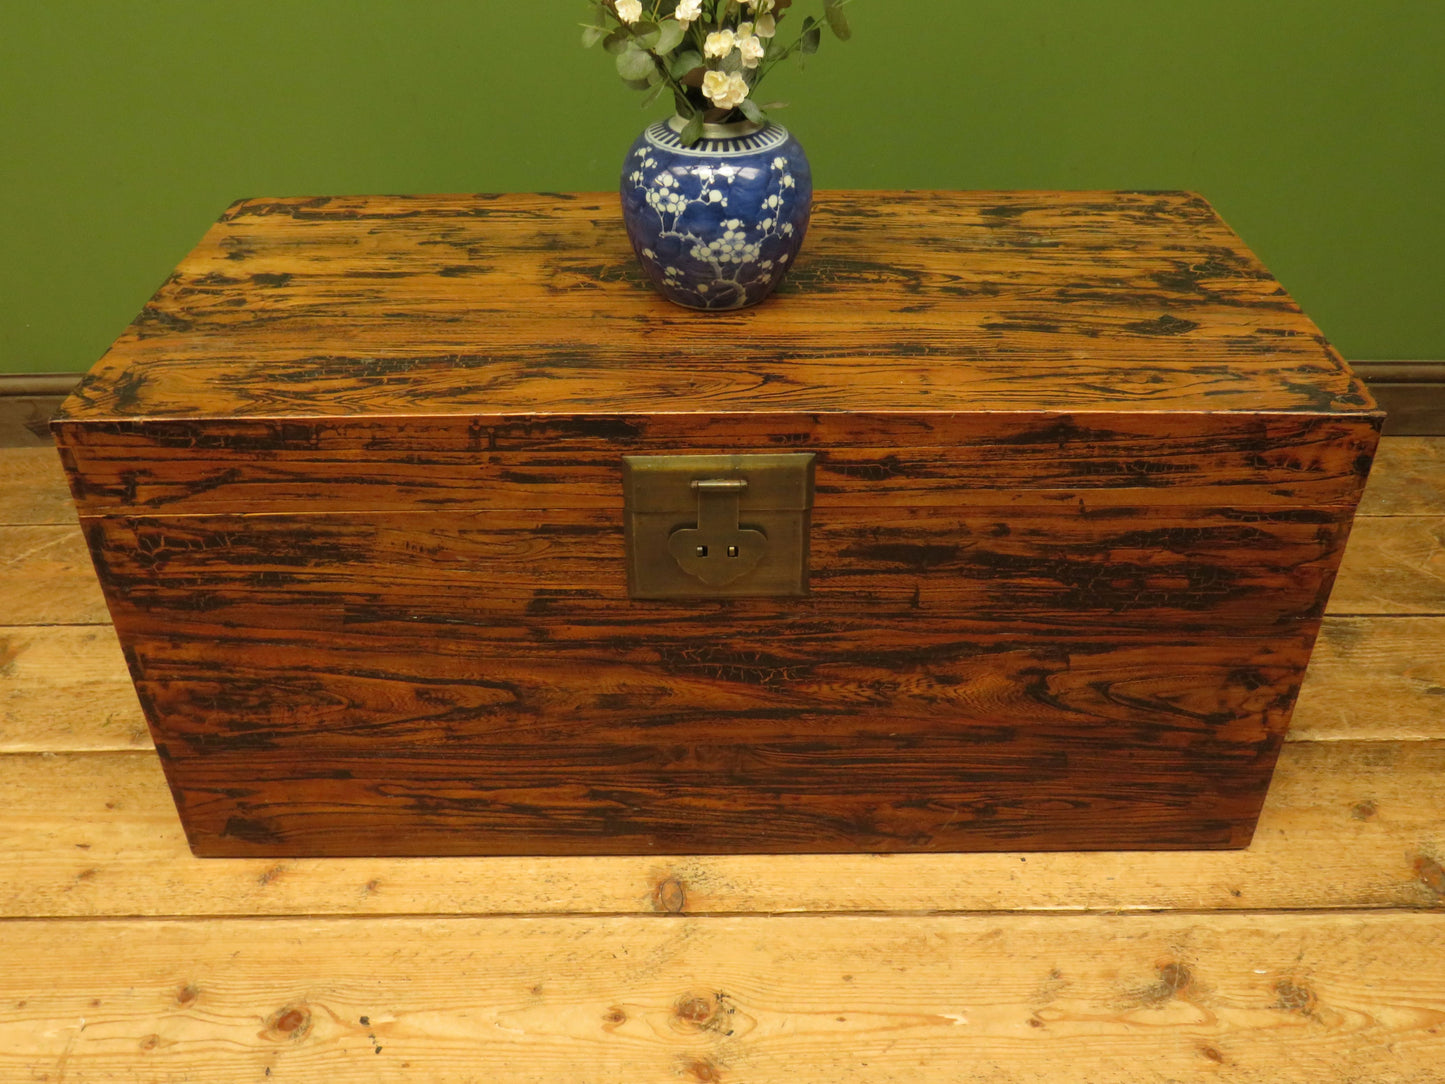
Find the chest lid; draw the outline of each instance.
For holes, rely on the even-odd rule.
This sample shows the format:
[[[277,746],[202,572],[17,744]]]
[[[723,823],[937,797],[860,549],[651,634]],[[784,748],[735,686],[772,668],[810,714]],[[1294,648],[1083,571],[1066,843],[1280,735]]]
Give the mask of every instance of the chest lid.
[[[319,499],[348,504],[496,503],[511,482],[552,484],[559,462],[578,464],[567,499],[587,504],[589,463],[630,453],[740,453],[807,447],[860,451],[865,464],[900,446],[976,451],[980,467],[997,463],[1001,441],[1021,471],[1003,465],[980,484],[1099,485],[1097,471],[1048,480],[1048,464],[1122,437],[1183,458],[1226,440],[1257,459],[1326,427],[1331,435],[1378,428],[1380,414],[1366,389],[1274,278],[1200,197],[1185,193],[822,193],[802,255],[774,299],[752,311],[701,314],[673,307],[653,293],[634,263],[613,194],[250,199],[231,206],[69,398],[54,424],[83,512],[281,510]],[[1129,483],[1128,447],[1113,446],[1101,474]],[[469,497],[433,490],[448,464],[465,473]],[[322,498],[305,471],[330,480]]]

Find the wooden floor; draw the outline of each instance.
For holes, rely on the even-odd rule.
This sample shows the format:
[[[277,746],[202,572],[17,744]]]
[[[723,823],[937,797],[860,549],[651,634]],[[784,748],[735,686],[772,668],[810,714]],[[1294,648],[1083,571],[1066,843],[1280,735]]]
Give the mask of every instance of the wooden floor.
[[[1119,1082],[1445,1082],[1445,438],[1391,438],[1383,448],[1254,845],[1232,853],[294,861],[194,860],[187,851],[49,447],[0,449],[0,1082],[240,1081],[613,1082]]]

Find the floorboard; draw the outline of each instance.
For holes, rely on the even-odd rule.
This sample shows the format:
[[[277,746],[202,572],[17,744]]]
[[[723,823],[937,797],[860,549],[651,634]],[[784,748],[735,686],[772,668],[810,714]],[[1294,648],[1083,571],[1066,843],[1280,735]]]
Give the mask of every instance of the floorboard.
[[[445,1082],[648,1081],[755,1084],[923,1082],[1145,1084],[1200,1082],[1429,1084],[1445,1079],[1445,926],[1434,915],[1328,914],[1145,916],[833,916],[693,918],[453,918],[176,922],[26,923],[6,931],[8,961],[0,976],[0,1076],[14,1081],[279,1081],[313,1084],[409,1079]]]

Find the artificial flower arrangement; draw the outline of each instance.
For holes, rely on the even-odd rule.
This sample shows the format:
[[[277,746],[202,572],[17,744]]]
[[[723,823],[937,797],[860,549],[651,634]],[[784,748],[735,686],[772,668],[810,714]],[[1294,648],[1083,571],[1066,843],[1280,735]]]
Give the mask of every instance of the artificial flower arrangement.
[[[615,57],[618,73],[629,86],[647,93],[646,106],[671,90],[678,116],[687,122],[680,134],[683,143],[691,147],[702,138],[705,124],[726,124],[744,120],[759,124],[766,123],[769,111],[785,103],[758,104],[752,94],[772,67],[793,55],[800,58],[818,52],[824,24],[842,41],[852,36],[844,10],[847,0],[822,0],[822,19],[809,15],[802,20],[797,37],[786,45],[779,44],[779,30],[794,0],[592,0],[593,20],[584,26],[583,43],[589,47],[600,44]]]

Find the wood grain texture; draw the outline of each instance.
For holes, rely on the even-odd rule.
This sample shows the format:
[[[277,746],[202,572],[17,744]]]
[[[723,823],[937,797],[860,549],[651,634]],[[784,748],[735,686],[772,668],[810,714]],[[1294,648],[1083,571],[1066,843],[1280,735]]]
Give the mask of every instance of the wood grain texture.
[[[271,609],[273,621],[325,621],[334,626],[393,621],[488,625],[504,618],[573,616],[620,625],[736,610],[785,620],[830,612],[1038,619],[1071,625],[1108,619],[1159,628],[1281,625],[1319,617],[1348,534],[1348,509],[1259,510],[1215,505],[1094,507],[1088,498],[1022,493],[1004,502],[959,494],[951,508],[815,510],[810,541],[811,599],[713,603],[632,601],[627,596],[621,510],[501,510],[416,515],[389,513],[319,516],[88,518],[83,523],[104,587],[134,612],[211,611],[233,604]]]
[[[436,1082],[580,1080],[603,1084],[669,1079],[709,1084],[811,1081],[924,1082],[965,1079],[981,1084],[1074,1081],[1090,1084],[1190,1084],[1223,1079],[1260,1084],[1346,1080],[1359,1084],[1436,1084],[1445,1050],[1445,928],[1433,915],[1341,915],[842,918],[458,919],[300,920],[199,925],[167,922],[26,923],[7,930],[8,966],[0,976],[0,1073],[17,1080],[181,1080],[390,1081],[407,1075]]]
[[[1330,612],[1342,614],[1445,614],[1445,516],[1398,516],[1361,519],[1353,532],[1330,601]]]
[[[1391,740],[1445,740],[1445,711],[1440,710],[1438,688],[1445,686],[1445,617],[1326,617],[1291,719],[1286,741]],[[34,626],[0,629],[0,753],[46,751],[91,752],[151,748],[151,739],[115,631],[107,626]]]
[[[692,402],[718,413],[917,411],[1043,410],[1369,412],[1374,401],[1280,286],[1202,199],[1185,193],[818,193],[807,246],[775,300],[760,309],[701,317],[663,302],[645,285],[622,232],[616,197],[611,194],[261,199],[233,205],[66,404],[69,419],[471,414],[495,418],[598,413],[669,414]]]
[[[1326,741],[1391,739],[1408,737],[1445,739],[1445,617],[1391,617],[1379,618],[1329,617],[1323,624],[1291,723],[1291,738]]]
[[[0,447],[0,477],[5,481],[0,486],[0,526],[27,526],[76,522],[76,507],[67,488],[60,460],[54,447],[48,445],[31,447]]]
[[[816,594],[811,601],[634,604],[625,597],[618,525],[607,516],[523,512],[513,528],[499,510],[482,516],[191,517],[85,521],[148,712],[197,851],[211,855],[662,851],[1224,846],[1245,842],[1285,728],[1343,531],[1317,516],[1185,514],[1141,531],[1132,512],[1094,519],[1044,506],[914,515],[897,528],[835,521],[815,525]]]
[[[56,917],[359,914],[593,914],[1045,911],[1282,910],[1301,908],[1445,908],[1445,885],[1431,873],[1445,857],[1440,810],[1445,807],[1445,743],[1420,741],[1371,743],[1344,741],[1286,745],[1252,846],[1242,851],[784,855],[294,859],[256,858],[200,861],[192,857],[156,759],[137,753],[0,756],[0,914],[8,918]]]
[[[1313,675],[1334,674],[1321,711],[1345,710],[1330,741],[1287,744],[1252,847],[1222,852],[198,861],[190,856],[156,759],[148,753],[0,756],[0,949],[0,1078],[9,1081],[493,1081],[875,1081],[1083,1084],[1316,1084],[1436,1084],[1445,1079],[1445,957],[1439,910],[1445,906],[1445,769],[1438,741],[1351,741],[1399,722],[1402,737],[1419,739],[1430,722],[1437,617],[1327,617],[1291,732],[1309,732]],[[83,718],[88,692],[61,679],[125,682],[118,646],[109,628],[0,629],[19,652],[0,665],[0,697],[22,682],[43,728],[47,682],[53,707]],[[1028,915],[1020,911],[1148,911],[1162,907],[1182,913]],[[1415,485],[1395,511],[1428,515]],[[1370,488],[1388,481],[1383,454]]]
[[[1344,536],[1341,513],[1182,508],[1147,520],[1128,507],[1092,516],[1072,502],[1023,493],[1010,503],[917,510],[882,528],[873,515],[820,514],[813,533],[815,597],[799,602],[637,604],[626,599],[616,514],[582,511],[368,516],[86,519],[86,527],[193,843],[200,854],[531,853],[1002,849],[1242,845],[1264,792]]]
[[[168,473],[193,467],[184,484],[175,484],[175,499],[161,492],[173,482],[140,467],[156,442],[117,425],[104,441],[93,445],[89,427],[74,434],[79,454],[90,455],[84,474],[102,493],[81,495],[82,504],[93,513],[103,508],[146,515],[161,511],[216,512],[218,507],[204,503],[205,495],[232,485],[219,511],[334,510],[333,489],[350,484],[338,478],[303,506],[305,494],[289,494],[278,471],[296,450],[281,431],[274,436],[269,476],[249,495],[221,476],[225,471],[245,467],[251,462],[239,454],[213,465],[207,457],[222,449],[195,447],[200,435],[186,437],[188,453],[184,459],[166,458],[164,468]],[[1228,467],[1222,463],[1205,471],[1199,461],[1213,453],[1208,442],[1179,433],[1140,437],[1155,453],[1141,459],[1138,445],[1130,449],[1118,427],[1138,419],[1118,414],[1110,420],[1111,447],[1119,457],[1061,461],[1041,445],[1029,453],[1027,445],[1001,464],[988,446],[977,449],[978,462],[992,454],[994,469],[1006,470],[1024,454],[1030,488],[1082,489],[1096,501],[1131,478],[1146,484],[1154,473],[1169,485],[1154,486],[1149,500],[1167,500],[1167,494],[1182,492],[1188,500],[1195,483],[1226,484]],[[1388,436],[1379,442],[1375,462],[1357,510],[1358,517],[1445,514],[1445,454],[1438,439]],[[0,448],[7,481],[0,489],[0,524],[29,526],[75,521],[75,509],[56,450],[48,447]],[[407,442],[393,450],[415,460],[434,455],[409,481],[433,490],[425,499],[408,497],[403,507],[447,508],[448,503],[438,491],[447,459],[422,442],[431,425],[447,420],[419,419],[400,433],[365,419],[350,419],[359,440],[372,447],[386,435]],[[1281,455],[1275,459],[1279,473],[1267,484],[1299,493],[1346,495],[1345,491],[1324,489],[1327,479],[1346,475],[1341,464],[1334,475],[1314,473],[1321,463],[1315,456],[1291,465]],[[870,462],[861,456],[849,463],[849,477],[869,476],[883,483],[899,465],[883,456]],[[537,425],[516,431],[534,435],[534,444],[508,450],[543,453],[562,439],[560,427]],[[382,501],[395,486],[372,486],[371,473],[359,480],[371,500]],[[577,506],[613,504],[616,496],[575,492]],[[238,441],[245,428],[240,422],[231,436],[220,422],[206,427],[224,440]],[[1255,488],[1244,503],[1269,504],[1270,493]],[[320,442],[334,429],[305,429],[308,441]],[[499,440],[495,429],[479,442],[488,448]],[[989,475],[975,480],[1004,490],[1001,479],[995,483]],[[477,457],[469,451],[454,457],[476,465]],[[371,472],[387,469],[385,460],[372,459]],[[1161,442],[1175,445],[1177,453],[1166,457]],[[929,492],[916,486],[909,490],[925,501]],[[317,460],[304,467],[309,472],[325,470]],[[966,455],[964,444],[949,450],[952,456]],[[1264,422],[1256,422],[1256,433],[1270,432]],[[136,490],[133,500],[121,499],[130,487]],[[172,423],[173,431],[187,432],[184,423]],[[707,425],[709,418],[691,420],[692,426]],[[661,443],[668,444],[680,434],[674,430]],[[450,505],[465,508],[465,499],[451,500]],[[386,505],[367,502],[367,507],[377,511]],[[1292,427],[1285,432],[1292,438],[1302,433]],[[1321,445],[1315,455],[1324,456],[1328,450]],[[1275,419],[1269,424],[1278,425],[1289,419]],[[1151,472],[1149,464],[1165,464]]]
[[[151,748],[151,738],[114,630],[107,626],[23,626],[0,629],[0,753],[54,751],[94,752],[107,750]]]
[[[710,320],[665,307],[637,279],[597,196],[246,201],[231,208],[75,393],[55,426],[85,533],[193,847],[205,855],[324,855],[1228,847],[1247,843],[1375,451],[1382,416],[1347,366],[1203,199],[1182,193],[954,194],[824,197],[811,256],[768,310]],[[619,468],[625,451],[736,452],[806,447],[818,455],[809,598],[748,604],[638,603],[626,596]]]
[[[0,626],[55,624],[104,624],[110,621],[104,597],[97,582],[85,541],[78,527],[71,524],[33,526],[0,526]]]
[[[1445,441],[1422,437],[1401,437],[1382,439],[1377,450],[1377,457],[1358,510],[1359,516],[1445,514]]]
[[[366,417],[284,422],[239,420],[124,423],[68,428],[63,449],[84,514],[184,514],[579,507],[606,509],[620,506],[622,455],[633,453],[739,454],[805,448],[816,452],[818,508],[946,506],[967,495],[998,500],[1021,491],[1054,491],[1093,503],[1173,505],[1218,499],[1248,508],[1351,506],[1358,500],[1377,440],[1373,427],[1319,416],[1198,414],[1172,416],[1165,425],[1147,414],[931,413],[889,416],[875,414],[595,416],[502,424],[464,417],[385,419]]]

